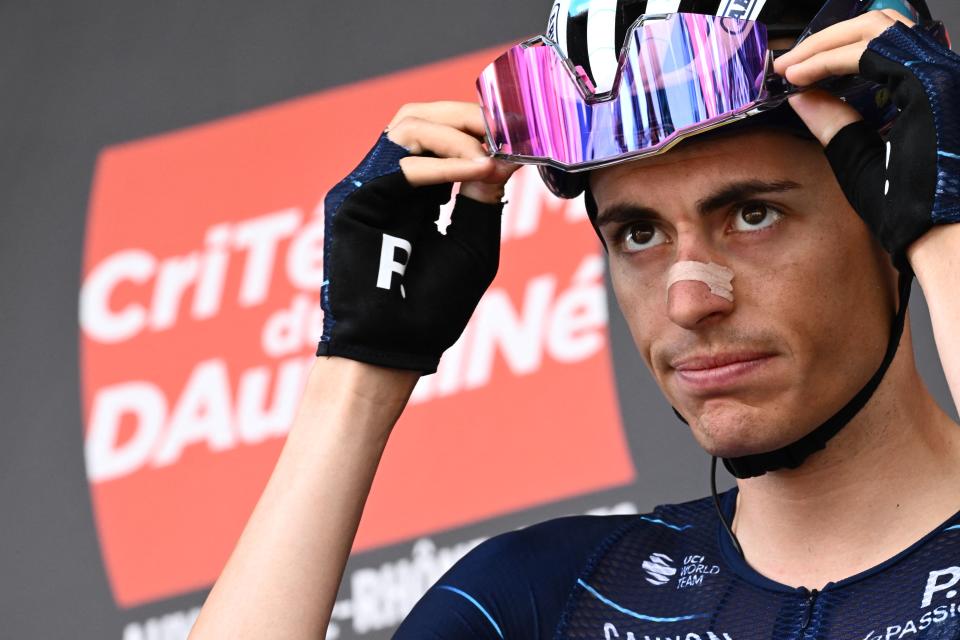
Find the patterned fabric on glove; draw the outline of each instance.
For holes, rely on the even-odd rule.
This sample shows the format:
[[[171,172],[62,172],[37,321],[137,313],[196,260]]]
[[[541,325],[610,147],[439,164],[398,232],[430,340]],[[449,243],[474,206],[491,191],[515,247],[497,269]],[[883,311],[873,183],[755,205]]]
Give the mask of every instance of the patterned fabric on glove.
[[[436,226],[440,206],[450,199],[452,184],[416,188],[410,185],[400,168],[400,160],[410,154],[383,135],[361,164],[328,194],[325,201],[324,282],[320,296],[324,317],[323,334],[317,350],[317,356],[339,356],[381,366],[433,373],[443,352],[459,338],[479,300],[495,276],[499,261],[501,204],[486,204],[459,196],[446,235],[440,233]]]
[[[870,42],[860,61],[861,76],[887,86],[895,103],[901,112],[885,140],[864,122],[851,124],[839,132],[827,147],[826,154],[850,203],[900,267],[907,267],[906,249],[936,224],[960,222],[960,58],[919,26],[913,29],[898,23]]]

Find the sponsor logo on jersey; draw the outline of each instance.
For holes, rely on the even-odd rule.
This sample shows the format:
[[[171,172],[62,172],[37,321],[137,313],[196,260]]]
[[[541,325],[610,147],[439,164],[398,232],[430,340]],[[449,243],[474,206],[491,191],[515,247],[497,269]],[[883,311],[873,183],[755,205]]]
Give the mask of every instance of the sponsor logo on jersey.
[[[960,567],[955,566],[929,572],[927,578],[919,608],[927,610],[918,617],[880,628],[871,630],[863,636],[863,640],[900,640],[904,638],[914,637],[919,633],[936,625],[940,625],[948,621],[953,621],[949,629],[938,632],[954,631],[960,611],[957,602],[945,602],[954,599],[960,594]]]
[[[705,556],[701,555],[689,555],[684,558],[680,573],[677,579],[677,589],[682,589],[701,586],[704,582],[707,576],[717,575],[721,569],[718,565],[707,563]]]
[[[871,630],[863,636],[863,640],[902,640],[916,637],[919,633],[931,628],[938,628],[935,636],[922,636],[940,638],[957,636],[944,634],[957,632],[957,618],[960,613],[955,602],[949,605],[941,605],[927,611],[918,617],[877,629]],[[947,622],[951,623],[944,627],[938,627]]]
[[[929,607],[933,602],[934,597],[942,593],[942,597],[946,599],[952,599],[956,598],[960,590],[954,588],[960,581],[960,567],[955,566],[939,570],[931,571],[928,576],[921,603],[921,608]]]
[[[642,567],[647,576],[646,581],[655,586],[662,586],[667,584],[672,577],[676,575],[677,570],[673,565],[673,560],[665,554],[659,553],[654,553],[647,560],[642,563]]]
[[[604,640],[735,640],[730,634],[710,631],[700,632],[685,632],[663,636],[653,636],[646,634],[639,635],[631,631],[622,632],[615,624],[609,622],[604,624],[603,630],[604,636]]]
[[[675,567],[675,562],[668,555],[661,553],[655,553],[643,562],[641,566],[646,575],[646,581],[655,586],[663,586],[675,580],[677,589],[679,590],[702,585],[707,576],[719,574],[720,569],[718,565],[707,563],[704,555],[691,555],[685,556],[679,568]]]

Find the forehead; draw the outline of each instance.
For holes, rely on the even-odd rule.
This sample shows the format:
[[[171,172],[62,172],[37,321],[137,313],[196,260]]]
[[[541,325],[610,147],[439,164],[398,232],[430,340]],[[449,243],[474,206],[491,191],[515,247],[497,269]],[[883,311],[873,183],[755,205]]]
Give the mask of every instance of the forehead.
[[[665,154],[593,171],[590,176],[591,191],[601,209],[614,203],[627,202],[648,204],[666,198],[698,200],[721,184],[750,179],[791,180],[803,186],[812,186],[829,177],[831,171],[819,143],[776,130],[759,129],[703,139],[694,139],[673,149]]]

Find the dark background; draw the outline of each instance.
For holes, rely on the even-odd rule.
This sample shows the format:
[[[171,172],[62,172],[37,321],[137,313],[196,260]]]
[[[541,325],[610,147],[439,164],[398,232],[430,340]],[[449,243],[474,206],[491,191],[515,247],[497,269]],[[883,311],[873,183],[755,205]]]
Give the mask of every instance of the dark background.
[[[543,30],[550,2],[420,0],[325,2],[139,2],[100,0],[96,2],[0,3],[0,392],[0,507],[0,636],[22,638],[121,638],[126,622],[199,605],[202,592],[128,611],[115,608],[102,568],[83,465],[78,368],[77,306],[87,205],[96,156],[105,146],[199,123],[343,84],[528,36]],[[620,395],[639,475],[636,487],[592,498],[588,504],[612,504],[629,498],[643,509],[664,501],[697,497],[707,491],[707,462],[648,382],[618,314],[611,321]],[[914,322],[920,363],[936,395],[949,404],[920,296],[915,294]],[[573,501],[456,532],[458,541],[588,506],[586,501]],[[960,8],[951,0],[929,0],[935,12],[960,34]],[[384,548],[359,559],[370,566],[399,553]],[[656,450],[643,445],[656,437]]]

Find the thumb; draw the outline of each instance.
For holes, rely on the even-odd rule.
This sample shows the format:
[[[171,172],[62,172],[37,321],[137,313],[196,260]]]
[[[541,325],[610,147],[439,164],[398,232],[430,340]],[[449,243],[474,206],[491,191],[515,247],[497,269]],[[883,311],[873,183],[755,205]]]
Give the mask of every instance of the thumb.
[[[846,103],[832,95],[822,90],[812,90],[793,95],[788,99],[791,106],[810,131],[821,143],[824,147],[828,146],[839,131],[851,124],[862,120],[861,116],[856,110]]]
[[[885,197],[889,190],[885,161],[887,157],[887,145],[872,125],[858,118],[837,131],[833,130],[841,120],[834,118],[826,118],[821,112],[810,119],[819,121],[820,128],[817,134],[821,141],[828,140],[824,152],[842,190],[853,209],[864,221],[873,234],[887,247],[884,219]],[[830,109],[836,115],[841,112],[832,104],[823,110]],[[821,111],[817,106],[809,110],[814,113]]]

